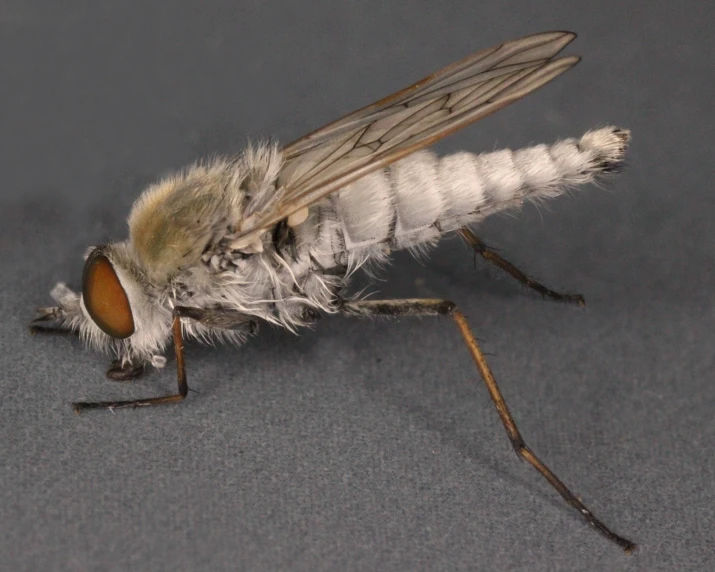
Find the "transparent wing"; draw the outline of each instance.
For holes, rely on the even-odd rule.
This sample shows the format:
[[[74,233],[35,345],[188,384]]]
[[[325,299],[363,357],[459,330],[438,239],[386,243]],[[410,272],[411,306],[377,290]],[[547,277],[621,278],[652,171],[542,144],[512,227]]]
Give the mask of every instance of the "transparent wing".
[[[576,64],[580,58],[574,56],[555,59],[556,55],[575,38],[575,34],[567,32],[549,32],[518,39],[477,53],[451,65],[400,91],[307,135],[284,148],[285,163],[277,181],[276,198],[265,212],[252,213],[255,223],[242,231],[243,236],[268,227],[370,172],[382,168],[519,99],[547,83]]]

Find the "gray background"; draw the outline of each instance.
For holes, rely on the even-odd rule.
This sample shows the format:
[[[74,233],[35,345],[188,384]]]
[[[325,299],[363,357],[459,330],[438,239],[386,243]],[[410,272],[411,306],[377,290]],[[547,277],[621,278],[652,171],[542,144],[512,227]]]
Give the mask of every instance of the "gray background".
[[[713,10],[709,2],[443,2],[280,2],[81,3],[5,1],[0,6],[1,216],[0,561],[2,570],[661,570],[713,570],[715,393],[713,226]],[[544,301],[473,258],[458,240],[446,240],[425,263],[400,254],[377,287],[383,296],[441,296],[456,300],[470,318],[526,440],[607,524],[639,543],[640,550],[629,558],[587,526],[532,469],[516,460],[457,331],[447,319],[365,323],[331,318],[299,337],[268,329],[241,350],[188,346],[190,399],[179,407],[74,416],[69,402],[82,398],[128,398],[166,393],[175,387],[172,367],[125,386],[105,380],[106,360],[67,336],[29,337],[26,324],[58,279],[77,287],[86,245],[126,236],[124,218],[140,190],[152,180],[205,154],[235,152],[251,137],[271,136],[286,142],[460,58],[501,41],[548,29],[572,29],[581,35],[569,51],[586,57],[578,67],[547,88],[447,140],[439,150],[485,150],[551,140],[610,123],[633,129],[628,169],[603,191],[589,187],[540,207],[489,220],[479,232],[507,256],[553,287],[585,293],[589,306],[584,310]]]

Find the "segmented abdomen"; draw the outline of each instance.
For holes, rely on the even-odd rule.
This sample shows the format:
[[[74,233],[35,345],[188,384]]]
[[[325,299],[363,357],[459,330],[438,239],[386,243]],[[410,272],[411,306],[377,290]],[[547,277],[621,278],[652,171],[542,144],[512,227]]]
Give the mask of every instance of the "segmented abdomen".
[[[573,186],[591,182],[600,174],[614,170],[622,162],[629,135],[628,131],[609,127],[586,133],[581,139],[567,139],[548,146],[540,145],[515,151],[505,150],[478,155],[463,152],[440,158],[430,151],[419,151],[383,170],[366,176],[342,190],[332,198],[337,217],[337,230],[342,236],[335,244],[335,249],[352,252],[384,245],[392,249],[411,247],[437,239],[442,234],[476,222],[493,213],[531,199],[557,196]]]

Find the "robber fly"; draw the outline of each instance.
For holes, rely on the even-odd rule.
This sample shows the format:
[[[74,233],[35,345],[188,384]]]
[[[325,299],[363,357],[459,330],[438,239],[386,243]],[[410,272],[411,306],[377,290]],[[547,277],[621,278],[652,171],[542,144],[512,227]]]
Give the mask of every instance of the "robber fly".
[[[178,372],[178,394],[127,401],[74,403],[75,411],[146,406],[181,402],[188,393],[182,337],[241,343],[264,322],[294,331],[325,313],[359,317],[449,315],[454,319],[487,386],[516,453],[535,467],[592,526],[630,553],[636,545],[608,530],[526,446],[463,314],[450,301],[433,299],[369,300],[344,294],[350,275],[368,263],[385,263],[393,249],[424,249],[448,233],[458,232],[476,252],[540,293],[556,300],[583,303],[583,297],[557,293],[534,281],[490,249],[468,227],[491,214],[532,200],[555,196],[616,169],[622,163],[630,132],[610,126],[550,145],[476,155],[464,152],[439,158],[424,147],[521,98],[573,67],[580,58],[556,56],[576,36],[568,32],[537,34],[481,51],[373,104],[340,119],[282,148],[272,143],[249,146],[241,155],[196,164],[147,188],[133,206],[128,220],[129,240],[88,248],[79,295],[60,282],[50,293],[58,306],[40,309],[31,326],[78,332],[89,345],[115,356],[108,377],[126,380],[141,374],[146,363],[162,368],[164,351],[173,338]]]

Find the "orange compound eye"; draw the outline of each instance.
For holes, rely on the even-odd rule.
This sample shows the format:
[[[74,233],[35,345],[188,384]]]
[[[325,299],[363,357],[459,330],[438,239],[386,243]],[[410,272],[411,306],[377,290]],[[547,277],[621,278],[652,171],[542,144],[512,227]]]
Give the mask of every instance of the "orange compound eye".
[[[83,274],[83,285],[82,289],[84,304],[91,318],[99,328],[111,337],[122,339],[130,336],[134,333],[135,327],[132,312],[127,296],[111,263],[107,257],[96,251],[89,256],[86,262]]]

